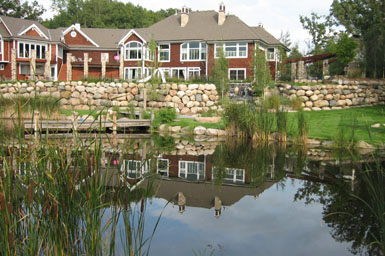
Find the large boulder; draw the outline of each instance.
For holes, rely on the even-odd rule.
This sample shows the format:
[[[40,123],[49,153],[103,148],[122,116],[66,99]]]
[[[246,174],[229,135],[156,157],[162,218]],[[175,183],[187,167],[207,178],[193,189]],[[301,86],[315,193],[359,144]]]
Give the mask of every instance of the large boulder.
[[[194,135],[204,135],[206,132],[206,128],[202,126],[198,126],[194,128]]]

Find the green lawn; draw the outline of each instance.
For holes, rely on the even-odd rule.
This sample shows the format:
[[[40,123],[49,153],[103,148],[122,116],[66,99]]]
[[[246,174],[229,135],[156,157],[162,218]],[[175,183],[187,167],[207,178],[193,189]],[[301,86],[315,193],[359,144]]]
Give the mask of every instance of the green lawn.
[[[308,121],[309,133],[310,138],[324,139],[331,140],[335,138],[339,130],[340,123],[346,133],[351,133],[352,127],[354,127],[356,140],[362,140],[375,143],[381,142],[385,142],[385,122],[385,108],[384,104],[379,106],[357,108],[353,108],[338,110],[305,112]],[[296,134],[297,124],[297,113],[289,113],[289,134],[293,135]],[[370,126],[377,123],[382,125],[378,128],[371,128]],[[354,126],[354,120],[356,121]]]

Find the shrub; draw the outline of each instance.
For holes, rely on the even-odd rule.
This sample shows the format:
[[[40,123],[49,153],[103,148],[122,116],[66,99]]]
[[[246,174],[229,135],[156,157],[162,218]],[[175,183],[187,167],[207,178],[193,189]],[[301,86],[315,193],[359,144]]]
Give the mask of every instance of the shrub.
[[[176,118],[176,112],[174,108],[164,108],[155,112],[154,120],[153,120],[152,124],[153,128],[157,129],[162,124],[168,123],[172,121]]]

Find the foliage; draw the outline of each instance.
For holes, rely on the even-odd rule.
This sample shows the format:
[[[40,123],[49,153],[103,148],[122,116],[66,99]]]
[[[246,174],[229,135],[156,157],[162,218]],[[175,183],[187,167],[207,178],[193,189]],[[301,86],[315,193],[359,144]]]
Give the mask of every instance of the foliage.
[[[289,104],[291,108],[297,111],[301,110],[302,108],[302,103],[303,103],[301,98],[299,97],[293,97],[292,99],[291,97],[290,103],[291,104]]]
[[[152,123],[153,128],[157,129],[162,124],[166,124],[172,122],[176,117],[176,112],[174,108],[164,108],[155,112],[154,119]]]
[[[217,123],[202,123],[198,122],[193,119],[189,118],[181,118],[179,119],[169,123],[170,126],[174,126],[189,127],[191,132],[192,131],[193,131],[195,127],[200,126],[202,126],[206,128],[218,129],[222,129],[221,130],[225,128],[223,120]]]
[[[0,2],[0,15],[3,15],[13,17],[26,19],[33,20],[40,20],[41,15],[43,14],[45,10],[43,6],[38,3],[38,1],[34,0],[30,5],[27,0],[22,2],[19,0],[3,0],[1,1]]]
[[[257,50],[253,50],[252,56],[253,56],[252,60],[250,64],[251,70],[253,70],[254,79],[252,83],[253,85],[254,91],[259,95],[264,95],[265,88],[269,87],[272,83],[272,79],[268,62],[266,61],[265,52],[260,50],[259,51],[259,47],[257,44]]]
[[[124,3],[119,1],[101,0],[84,0],[80,1],[76,0],[53,0],[53,9],[59,13],[51,19],[44,22],[44,25],[50,28],[67,27],[77,22],[81,24],[81,26],[91,28],[138,28],[147,27],[175,13],[175,9],[160,10],[156,12],[148,10],[140,6],[136,6],[130,2]]]
[[[354,150],[357,142],[355,136],[355,129],[357,125],[357,120],[355,117],[351,118],[350,117],[348,122],[351,121],[351,124],[347,124],[347,122],[343,120],[346,117],[342,116],[339,124],[338,127],[337,133],[334,139],[334,146],[339,149],[350,150]]]
[[[343,25],[349,33],[360,37],[361,44],[364,55],[363,63],[366,69],[366,75],[370,77],[380,78],[385,76],[385,22],[384,24],[385,9],[383,1],[359,0],[334,0],[331,7],[331,14],[336,18],[340,25]]]
[[[227,60],[222,46],[218,48],[217,53],[219,57],[214,60],[214,64],[211,75],[213,83],[215,84],[218,91],[222,98],[225,96],[229,89],[228,78],[228,68],[229,64],[228,60]]]
[[[303,111],[304,110],[301,110],[297,112],[297,125],[298,129],[297,134],[297,143],[301,144],[305,144],[307,143],[308,133],[308,121]]]
[[[26,112],[31,113],[35,110],[39,110],[39,112],[44,113],[50,114],[54,112],[58,112],[60,109],[60,103],[59,99],[51,96],[45,96],[27,97],[19,96],[12,98],[4,98],[0,96],[0,108],[4,110],[13,110],[17,114],[19,107],[22,112]]]

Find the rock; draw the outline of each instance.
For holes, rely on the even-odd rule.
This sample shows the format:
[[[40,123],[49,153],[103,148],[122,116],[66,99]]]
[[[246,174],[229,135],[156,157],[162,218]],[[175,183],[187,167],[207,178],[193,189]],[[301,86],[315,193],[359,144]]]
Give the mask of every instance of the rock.
[[[70,103],[72,106],[76,106],[80,104],[80,100],[77,98],[72,98],[70,99]]]
[[[345,106],[346,102],[345,100],[338,100],[337,102],[337,106]]]
[[[69,91],[62,91],[64,92],[60,92],[62,93],[60,94],[62,98],[69,99],[71,96],[71,92]]]
[[[312,107],[312,110],[315,111],[320,111],[322,109],[318,107]]]
[[[172,102],[177,103],[181,103],[181,99],[177,96],[173,96],[172,98]]]
[[[168,128],[169,132],[175,133],[179,133],[181,130],[181,126],[173,126]]]
[[[189,101],[186,103],[186,107],[189,108],[191,108],[195,106],[195,103],[193,101]]]
[[[205,102],[209,101],[209,97],[205,94],[203,94],[202,97],[202,101]]]
[[[325,100],[319,100],[314,102],[314,106],[320,108],[329,106],[329,102]]]
[[[197,84],[190,84],[188,87],[189,90],[195,90],[199,88],[199,85]]]
[[[177,91],[175,90],[170,90],[169,95],[174,96],[178,95],[177,94]]]
[[[305,91],[303,90],[298,90],[296,94],[298,96],[304,96],[305,95]]]
[[[167,102],[171,102],[172,100],[172,96],[168,95],[165,97],[165,101]]]
[[[178,97],[181,98],[185,95],[185,92],[183,91],[178,91],[177,94]]]
[[[218,136],[218,130],[216,129],[208,128],[210,129],[206,129],[206,133],[205,134],[209,136]]]
[[[306,103],[305,101],[305,106],[309,108],[313,107],[313,102],[309,101],[307,101]]]
[[[131,89],[131,94],[136,95],[138,95],[139,91],[137,87],[135,87]]]
[[[206,128],[205,128],[201,126],[198,126],[194,128],[194,135],[204,135],[206,132]]]
[[[318,100],[318,96],[317,95],[313,95],[309,98],[313,101],[317,101]]]
[[[187,90],[186,93],[187,96],[192,96],[194,94],[192,90]]]
[[[190,111],[190,109],[186,107],[185,107],[183,108],[182,108],[180,113],[186,115],[184,114],[188,114]]]
[[[161,124],[159,127],[159,131],[165,132],[166,130],[167,132],[167,125],[165,124]]]
[[[226,136],[226,131],[222,130],[218,130],[218,136]]]
[[[80,97],[80,93],[78,91],[74,91],[71,96],[73,98],[79,98]]]
[[[377,123],[370,126],[373,128],[378,128],[382,125],[380,123]]]
[[[187,90],[187,86],[185,84],[182,84],[178,85],[179,92],[180,91],[186,91]]]
[[[196,116],[195,121],[203,123],[216,123],[220,122],[221,118],[222,117],[197,117]]]
[[[306,96],[311,96],[315,93],[313,91],[309,90],[307,91],[306,92]]]
[[[77,86],[75,87],[77,91],[82,92],[83,92],[85,91],[85,87],[83,86]]]
[[[202,100],[202,94],[196,94],[195,96],[195,100],[199,102],[203,101]]]
[[[212,101],[208,101],[206,104],[207,107],[213,106],[215,103]]]
[[[357,144],[358,149],[359,148],[366,149],[373,149],[373,150],[376,148],[372,145],[367,143],[368,142],[363,141],[359,141]]]

